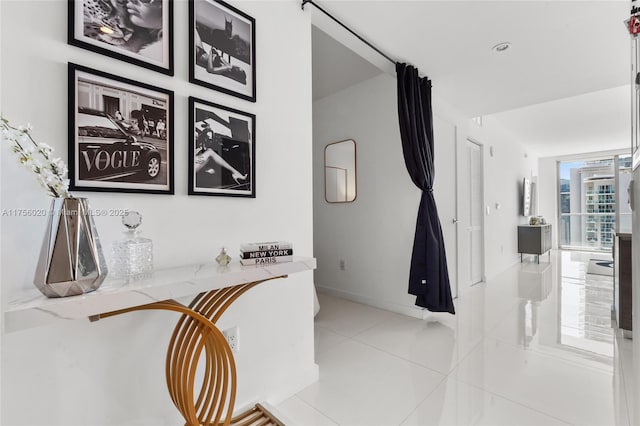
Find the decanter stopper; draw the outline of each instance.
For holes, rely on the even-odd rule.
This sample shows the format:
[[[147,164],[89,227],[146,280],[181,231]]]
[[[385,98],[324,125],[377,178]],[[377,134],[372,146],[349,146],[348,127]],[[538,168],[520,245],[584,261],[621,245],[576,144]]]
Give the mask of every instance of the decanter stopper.
[[[135,211],[128,211],[122,215],[122,224],[130,230],[135,230],[141,225],[142,221],[142,216],[139,212]]]

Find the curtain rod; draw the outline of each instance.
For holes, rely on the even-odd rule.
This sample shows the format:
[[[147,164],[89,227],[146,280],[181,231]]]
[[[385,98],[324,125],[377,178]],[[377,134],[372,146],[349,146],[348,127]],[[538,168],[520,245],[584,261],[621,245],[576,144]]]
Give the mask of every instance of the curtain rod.
[[[371,43],[358,34],[317,4],[312,0],[302,0],[301,7],[303,11],[305,6],[308,2],[319,10],[352,34],[356,37],[361,41],[374,50],[394,65],[397,62],[387,55]]]

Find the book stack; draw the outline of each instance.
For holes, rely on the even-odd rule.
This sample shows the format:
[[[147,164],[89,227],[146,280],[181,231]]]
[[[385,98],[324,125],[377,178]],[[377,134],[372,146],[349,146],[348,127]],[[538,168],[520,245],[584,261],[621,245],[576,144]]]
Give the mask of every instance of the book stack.
[[[240,249],[240,261],[242,265],[261,265],[285,262],[289,262],[293,260],[293,248],[291,243],[282,241],[276,241],[274,242],[265,242],[241,244]]]

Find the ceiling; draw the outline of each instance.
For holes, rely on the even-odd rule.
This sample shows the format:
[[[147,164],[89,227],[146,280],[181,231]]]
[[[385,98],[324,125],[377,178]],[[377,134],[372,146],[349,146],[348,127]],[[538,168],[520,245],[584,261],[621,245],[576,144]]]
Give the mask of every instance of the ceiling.
[[[381,74],[383,71],[315,27],[312,27],[312,49],[313,97],[314,101],[345,89],[348,87]]]
[[[507,111],[493,115],[509,132],[541,157],[558,156],[627,148],[631,148],[630,101],[630,90],[629,85],[543,103]]]
[[[493,114],[516,137],[542,156],[603,150],[604,138],[608,149],[629,146],[630,40],[623,23],[629,14],[629,0],[476,1],[443,1],[342,1],[318,0],[320,5],[397,61],[412,63],[433,81],[434,91],[469,117]],[[376,75],[370,55],[378,55],[335,24],[327,24],[320,25],[331,37],[316,29],[313,33],[314,96],[323,97],[348,86]],[[491,47],[507,40],[513,47],[502,53],[495,53]],[[378,68],[385,68],[385,60],[378,56]],[[317,26],[320,14],[315,12],[312,19]],[[394,72],[388,62],[385,72]],[[350,44],[352,51],[340,43]]]

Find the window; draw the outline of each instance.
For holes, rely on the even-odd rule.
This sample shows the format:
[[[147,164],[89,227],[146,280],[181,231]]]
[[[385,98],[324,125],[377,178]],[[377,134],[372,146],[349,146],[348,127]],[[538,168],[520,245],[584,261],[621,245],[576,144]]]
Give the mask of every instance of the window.
[[[614,162],[613,158],[596,160],[559,162],[559,176],[560,244],[560,248],[569,248],[599,250],[611,250],[616,221],[616,202]]]

